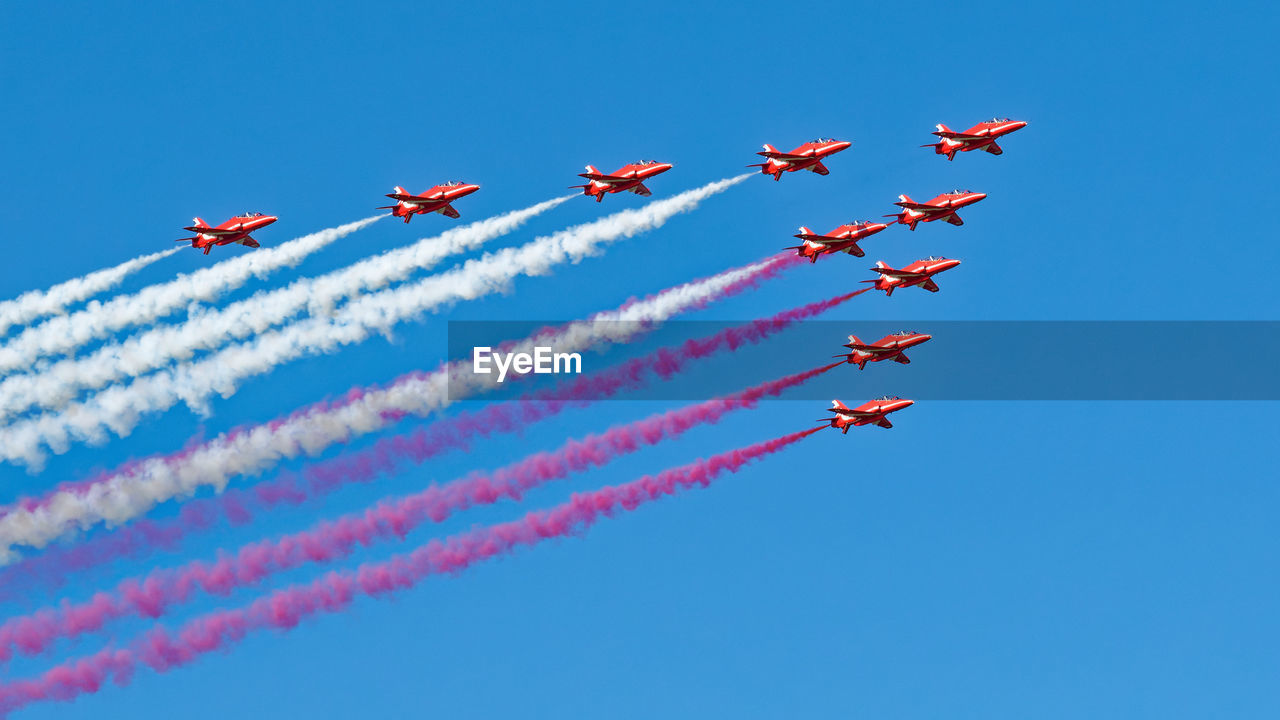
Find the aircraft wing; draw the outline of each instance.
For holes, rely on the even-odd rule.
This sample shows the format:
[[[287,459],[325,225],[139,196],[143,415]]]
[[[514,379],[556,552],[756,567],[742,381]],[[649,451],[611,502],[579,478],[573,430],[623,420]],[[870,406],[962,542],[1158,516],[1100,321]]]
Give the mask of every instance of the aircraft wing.
[[[824,176],[828,175],[829,171],[821,162],[817,162],[809,167],[808,169],[817,174]]]
[[[963,220],[956,214],[953,213],[945,219],[945,223],[946,222],[955,226],[960,226],[964,224]]]
[[[882,417],[874,424],[883,428],[892,428],[893,426],[887,417]]]
[[[638,195],[647,197],[651,195],[651,191],[647,187],[642,184],[638,184],[631,188],[630,187],[630,191]]]
[[[1003,152],[1002,148],[995,142],[992,142],[982,149],[993,155],[1001,155]]]
[[[890,268],[882,268],[878,267],[873,269],[882,275],[886,276],[902,278],[906,279],[920,277],[920,273],[915,273],[907,271]]]
[[[186,227],[182,229],[192,232],[212,236],[225,236],[239,234],[241,231],[237,229],[220,229],[209,227],[202,228],[200,227]]]
[[[920,287],[930,292],[938,292],[939,288],[935,282],[931,279],[928,279],[921,283],[920,282]]]
[[[626,181],[631,178],[627,178],[597,173],[582,173],[578,176],[591,180],[613,184]]]
[[[411,203],[422,204],[433,202],[435,199],[414,195],[396,194],[388,194],[387,197],[400,201]]]
[[[874,354],[882,354],[893,349],[882,346],[849,343],[843,346],[852,350]]]
[[[460,217],[459,213],[449,204],[447,204],[435,211],[455,220]]]
[[[259,243],[256,240],[249,236],[245,236],[245,237],[238,241],[238,243],[252,248],[256,248],[260,247]]]
[[[858,410],[847,409],[831,409],[830,411],[842,416],[853,418],[867,418],[874,417],[880,413],[857,411]]]
[[[783,160],[798,160],[805,159],[809,156],[773,151],[760,151],[756,154],[769,158]]]
[[[915,202],[900,201],[893,204],[905,209],[929,212],[935,212],[944,209],[933,205]]]

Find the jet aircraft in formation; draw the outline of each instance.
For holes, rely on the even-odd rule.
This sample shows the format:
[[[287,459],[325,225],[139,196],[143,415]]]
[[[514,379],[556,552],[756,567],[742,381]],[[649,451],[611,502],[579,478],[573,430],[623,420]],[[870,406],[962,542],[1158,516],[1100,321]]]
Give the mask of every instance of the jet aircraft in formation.
[[[938,124],[933,134],[940,138],[939,142],[920,146],[934,148],[936,154],[946,155],[949,161],[953,160],[956,152],[967,152],[975,150],[983,150],[993,155],[1001,155],[1004,150],[995,142],[999,138],[1027,126],[1025,121],[1014,121],[1007,118],[994,118],[977,124],[963,132],[955,132],[943,124]]]
[[[831,427],[841,430],[842,434],[847,434],[849,427],[873,424],[883,428],[893,427],[887,415],[912,405],[915,401],[888,395],[867,402],[855,408],[850,408],[839,400],[833,400],[829,412],[835,413],[832,417],[819,420],[818,422],[827,423]]]
[[[780,179],[783,172],[793,172],[801,170],[808,170],[825,177],[830,172],[822,162],[823,159],[850,147],[852,143],[848,141],[841,141],[828,138],[819,138],[800,145],[788,154],[780,151],[768,143],[763,146],[764,150],[756,153],[767,158],[766,162],[747,165],[747,167],[760,167],[763,174],[773,175],[775,181]]]
[[[843,252],[859,258],[866,254],[858,245],[858,241],[880,232],[889,227],[889,224],[861,221],[842,225],[825,234],[818,234],[803,225],[794,237],[803,240],[802,245],[785,248],[797,250],[800,257],[808,257],[814,263],[820,255]]]
[[[844,345],[851,352],[833,356],[846,358],[846,363],[858,365],[860,369],[865,369],[866,362],[875,362],[891,360],[901,364],[911,363],[904,350],[924,343],[932,339],[931,335],[910,331],[901,331],[887,336],[871,344],[866,344],[855,335],[848,335],[849,342]]]
[[[651,191],[643,184],[645,180],[670,170],[674,165],[651,160],[647,160],[628,164],[611,174],[604,174],[591,164],[586,166],[587,172],[578,175],[589,180],[588,184],[571,186],[571,188],[584,188],[584,195],[593,196],[599,203],[607,193],[632,192],[641,196],[651,196]]]
[[[932,278],[937,274],[958,266],[962,261],[938,256],[931,256],[924,259],[916,261],[900,269],[894,269],[882,261],[878,261],[872,269],[881,275],[877,279],[859,281],[863,283],[874,283],[873,287],[878,290],[882,290],[890,297],[896,288],[903,287],[919,286],[930,292],[938,292],[939,288]]]
[[[439,213],[454,220],[461,216],[452,206],[452,202],[480,190],[479,185],[465,183],[461,181],[450,181],[433,187],[418,195],[411,194],[402,187],[398,186],[387,197],[397,201],[394,206],[382,206],[376,209],[391,209],[393,217],[403,217],[406,224],[410,222],[413,215],[418,214]]]
[[[204,254],[208,255],[213,246],[237,243],[256,249],[260,244],[249,234],[278,221],[277,217],[255,212],[247,212],[236,216],[216,226],[211,226],[199,217],[193,218],[193,225],[182,229],[195,233],[194,237],[176,239],[176,242],[190,242],[193,248],[202,249]]]
[[[903,212],[884,216],[896,218],[897,223],[908,225],[909,229],[914,231],[918,223],[942,220],[955,226],[963,226],[963,221],[956,212],[960,208],[976,203],[986,198],[987,194],[958,189],[950,192],[941,194],[924,203],[915,202],[905,194],[899,196],[899,202],[893,204],[903,208]]]
[[[790,152],[783,152],[768,143],[756,154],[766,157],[766,162],[749,165],[779,181],[784,172],[807,170],[820,175],[830,174],[823,160],[850,147],[852,142],[819,137],[801,145]],[[377,208],[392,210],[392,216],[403,218],[406,224],[417,214],[438,213],[454,219],[461,217],[451,203],[479,190],[479,185],[453,181],[437,185],[415,196],[399,185],[388,195],[396,204]],[[642,161],[628,164],[611,174],[605,174],[589,164],[580,176],[588,180],[588,184],[571,186],[600,201],[609,193],[631,192],[641,196],[652,195],[645,181],[672,168],[673,164],[654,161]],[[996,156],[1003,153],[995,139],[1025,127],[1027,122],[998,118],[975,125],[962,133],[955,132],[940,123],[934,133],[941,141],[927,146],[951,159],[955,153],[981,149]],[[260,246],[250,233],[276,221],[278,217],[246,212],[214,227],[197,218],[185,230],[195,233],[194,237],[179,239],[208,254],[214,245],[240,244],[255,248]],[[820,255],[842,252],[858,257],[865,256],[857,241],[884,230],[889,224],[865,222],[844,224],[824,236],[802,226],[796,237],[804,242],[791,248],[814,263]],[[955,210],[982,200],[987,195],[966,191],[955,191],[940,195],[925,203],[917,203],[904,194],[898,197],[902,212],[888,216],[914,230],[918,223],[943,220],[957,226],[963,224]]]

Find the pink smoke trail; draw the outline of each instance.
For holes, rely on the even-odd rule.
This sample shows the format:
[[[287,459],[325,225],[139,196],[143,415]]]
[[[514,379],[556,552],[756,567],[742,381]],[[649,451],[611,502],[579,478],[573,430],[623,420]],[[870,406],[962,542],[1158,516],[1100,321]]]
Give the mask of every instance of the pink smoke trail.
[[[71,573],[125,557],[177,546],[186,535],[211,528],[221,517],[238,526],[252,521],[255,510],[296,505],[352,482],[367,482],[452,450],[467,450],[475,440],[510,432],[555,415],[565,409],[643,386],[651,374],[665,380],[683,370],[688,362],[762,341],[800,321],[819,315],[867,291],[865,288],[784,311],[672,347],[662,348],[589,376],[582,376],[560,388],[533,394],[530,399],[497,403],[475,412],[466,411],[406,434],[381,439],[368,448],[314,463],[297,473],[285,471],[275,479],[244,489],[233,489],[215,497],[187,502],[173,521],[141,519],[130,526],[77,545],[54,548],[0,572],[0,588],[19,578],[55,586]]]
[[[64,600],[60,605],[0,623],[0,662],[7,661],[14,650],[33,656],[48,649],[54,640],[101,629],[106,623],[127,615],[155,618],[199,591],[221,595],[307,563],[329,562],[348,556],[356,547],[404,537],[425,521],[441,522],[453,513],[480,504],[492,504],[504,498],[519,500],[524,492],[570,474],[605,465],[617,457],[683,434],[692,427],[718,422],[728,412],[755,406],[762,397],[778,395],[842,364],[834,363],[770,381],[734,393],[610,428],[606,432],[569,440],[556,450],[538,453],[490,473],[475,472],[464,478],[393,500],[385,500],[366,510],[321,523],[311,529],[241,547],[234,555],[223,556],[211,566],[197,560],[178,568],[152,571],[145,578],[124,580],[111,592],[96,593],[91,600],[74,604]]]
[[[596,315],[618,314],[633,306],[650,302],[660,298],[666,293],[699,284],[717,277],[738,274],[754,266],[759,266],[718,290],[689,304],[681,312],[695,311],[706,307],[711,303],[753,289],[763,282],[774,278],[784,270],[799,264],[800,259],[794,255],[778,254],[759,262],[736,268],[640,298],[632,297],[616,310]],[[110,472],[101,472],[90,479],[62,482],[43,496],[19,498],[6,507],[0,507],[0,519],[16,509],[33,510],[46,506],[59,493],[85,494],[89,489],[114,477],[129,474],[135,468],[150,460],[160,460],[170,463],[180,462],[184,457],[191,455],[209,443],[190,443],[181,450],[167,455],[158,455],[130,461]],[[354,387],[337,399],[318,402],[263,424],[268,427],[286,426],[293,420],[312,415],[332,413],[356,402],[372,392],[393,389],[414,380],[420,380],[430,373],[416,371],[405,375],[386,385]],[[564,331],[576,323],[571,322],[557,327],[545,327],[533,334],[534,339]],[[231,429],[225,436],[211,442],[223,441],[249,432],[260,426],[249,425]]]
[[[599,521],[694,487],[707,487],[724,472],[734,473],[752,461],[771,455],[824,428],[816,427],[731,451],[619,485],[574,494],[568,502],[547,510],[530,512],[519,520],[480,528],[426,544],[383,562],[366,564],[353,571],[330,572],[309,584],[281,588],[241,608],[216,611],[189,621],[173,634],[158,625],[126,648],[109,648],[92,655],[63,663],[32,679],[12,681],[0,685],[0,713],[7,713],[35,702],[54,700],[65,701],[98,691],[109,680],[120,686],[127,685],[139,664],[161,673],[189,663],[206,653],[229,648],[253,631],[272,628],[288,631],[315,614],[340,612],[361,595],[376,598],[413,587],[432,575],[457,573],[478,563],[548,539],[581,534]]]

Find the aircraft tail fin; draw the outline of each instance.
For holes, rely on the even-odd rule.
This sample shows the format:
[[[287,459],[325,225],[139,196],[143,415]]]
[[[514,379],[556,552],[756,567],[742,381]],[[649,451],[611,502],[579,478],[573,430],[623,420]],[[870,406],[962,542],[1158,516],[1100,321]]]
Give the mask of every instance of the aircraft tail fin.
[[[201,218],[199,217],[194,217],[192,221],[194,227],[203,228],[211,227]]]
[[[812,236],[816,234],[809,228],[810,227],[805,226],[801,226],[798,230],[796,237]]]
[[[852,334],[848,336],[848,344],[845,346],[861,345],[865,344],[855,335]]]
[[[944,124],[940,123],[936,125],[936,130],[933,134],[943,137],[945,137],[957,134]]]
[[[849,410],[850,408],[843,403],[837,399],[833,399],[830,410]]]
[[[767,152],[772,153],[780,153],[773,145],[766,143],[763,145],[763,149]]]
[[[400,186],[395,186],[393,190],[395,194],[404,195],[410,195],[410,193],[404,188]]]
[[[914,202],[908,195],[904,194],[899,194],[899,202],[904,203],[910,204],[914,204]]]
[[[594,175],[603,175],[595,166],[591,165],[586,165],[585,168],[588,173]]]

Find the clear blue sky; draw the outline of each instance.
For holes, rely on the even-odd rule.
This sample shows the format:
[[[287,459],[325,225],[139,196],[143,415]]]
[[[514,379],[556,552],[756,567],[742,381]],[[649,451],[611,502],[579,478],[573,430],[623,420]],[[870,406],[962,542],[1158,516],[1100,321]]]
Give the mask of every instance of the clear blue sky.
[[[561,194],[587,162],[608,169],[648,156],[678,165],[650,184],[657,197],[740,172],[764,141],[786,149],[817,135],[855,140],[822,177],[757,178],[602,256],[517,285],[515,294],[458,306],[449,318],[569,319],[775,251],[802,223],[820,229],[889,212],[899,192],[923,199],[958,186],[989,193],[959,227],[894,228],[865,242],[867,258],[832,258],[699,314],[699,319],[746,320],[851,288],[878,258],[897,265],[934,253],[963,258],[936,294],[863,295],[832,315],[858,333],[858,320],[1280,319],[1273,136],[1276,11],[1268,5],[1061,3],[1028,9],[1007,5],[604,3],[576,6],[240,4],[5,4],[0,66],[4,256],[0,292],[5,298],[169,245],[193,214],[215,222],[248,207],[282,217],[257,237],[266,245],[369,215],[394,184],[419,190],[452,177],[484,185],[457,206],[466,222]],[[602,524],[585,538],[554,543],[277,636],[269,633],[162,677],[143,670],[130,688],[25,711],[21,718],[422,717],[1040,717],[1265,717],[1277,715],[1276,424],[1275,403],[930,401],[899,413],[894,430],[826,433],[722,483]],[[444,347],[445,318],[435,317],[334,355],[295,363],[250,383],[203,420],[181,408],[149,422],[127,440],[58,457],[39,477],[0,467],[0,499],[10,499],[338,392],[438,362]],[[201,538],[167,563],[284,530],[477,467],[487,467],[668,405],[613,402],[566,416],[526,434],[248,527]],[[809,425],[814,403],[777,402],[529,496],[528,507]],[[267,283],[252,282],[232,297],[407,243],[453,223],[437,216],[363,230]],[[1030,121],[998,159],[974,152],[948,162],[919,147],[937,121],[957,128],[998,114]],[[629,194],[562,206],[498,246],[644,202]],[[946,359],[921,347],[913,365],[845,374],[847,400],[894,392],[892,377]],[[1187,338],[1185,382],[1218,372],[1231,347],[1202,347]],[[210,261],[190,251],[149,269],[125,285],[133,289]],[[511,505],[466,514],[413,539],[514,516]],[[60,646],[59,657],[99,648],[107,634]],[[98,583],[146,569],[142,563],[114,566]],[[48,659],[13,663],[20,675],[44,667]],[[113,632],[126,639],[147,623],[119,623]],[[1066,347],[1063,353],[1106,354],[1107,347]],[[351,561],[385,557],[386,546]],[[797,356],[797,371],[821,360]]]

